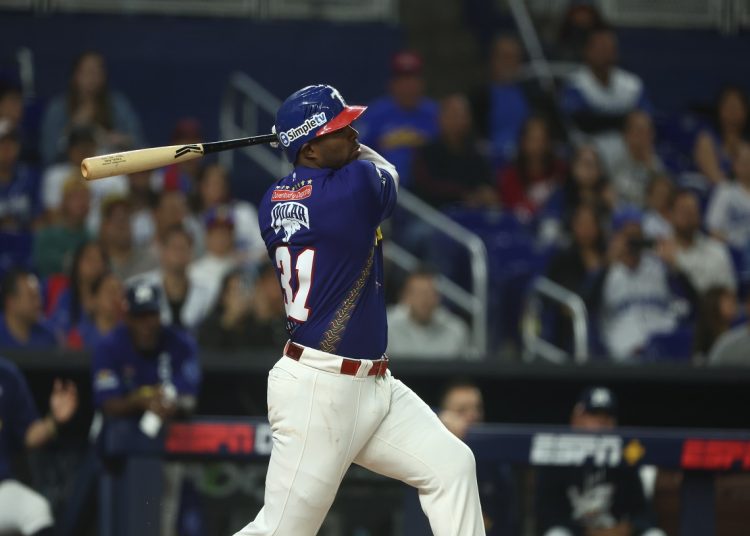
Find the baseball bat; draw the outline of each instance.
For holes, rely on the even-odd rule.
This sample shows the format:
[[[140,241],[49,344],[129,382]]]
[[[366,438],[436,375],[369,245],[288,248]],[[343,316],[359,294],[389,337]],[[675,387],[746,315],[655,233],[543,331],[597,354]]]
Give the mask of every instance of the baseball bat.
[[[95,180],[113,176],[134,173],[153,169],[198,158],[208,154],[242,147],[275,142],[279,141],[275,133],[257,136],[204,143],[146,148],[86,158],[81,162],[81,172],[83,177],[88,180]]]

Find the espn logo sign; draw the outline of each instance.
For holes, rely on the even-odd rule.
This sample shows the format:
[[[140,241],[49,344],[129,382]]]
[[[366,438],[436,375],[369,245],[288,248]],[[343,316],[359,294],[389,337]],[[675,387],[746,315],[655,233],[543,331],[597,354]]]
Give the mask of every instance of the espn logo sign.
[[[266,424],[251,425],[243,423],[239,424],[231,423],[175,423],[170,426],[165,441],[165,452],[172,454],[216,454],[247,455],[252,454],[264,456],[270,454],[272,445],[272,436],[270,426]]]
[[[622,437],[611,435],[550,434],[536,434],[532,439],[532,443],[530,451],[530,463],[536,465],[573,466],[579,466],[589,461],[596,466],[606,466],[613,467],[620,464],[622,456]]]
[[[750,469],[750,441],[722,440],[703,440],[692,439],[684,441],[681,459],[681,466],[686,469],[700,469],[723,470],[735,468]]]

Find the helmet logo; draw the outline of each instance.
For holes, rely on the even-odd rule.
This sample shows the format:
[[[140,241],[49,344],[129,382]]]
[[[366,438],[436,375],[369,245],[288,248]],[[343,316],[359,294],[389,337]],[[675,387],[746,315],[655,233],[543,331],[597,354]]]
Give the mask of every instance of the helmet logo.
[[[330,87],[331,93],[331,98],[332,98],[339,101],[342,106],[345,107],[346,105],[342,95],[339,92],[336,88]]]
[[[281,144],[285,147],[289,147],[292,142],[301,137],[305,136],[314,129],[324,125],[327,121],[325,113],[321,112],[305,120],[301,125],[292,128],[284,132],[280,132],[278,136]]]

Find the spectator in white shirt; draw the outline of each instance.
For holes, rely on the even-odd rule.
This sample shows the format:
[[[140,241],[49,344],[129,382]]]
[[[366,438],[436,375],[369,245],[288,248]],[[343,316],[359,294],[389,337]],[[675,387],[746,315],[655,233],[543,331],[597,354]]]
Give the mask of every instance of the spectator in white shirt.
[[[648,184],[646,191],[646,210],[643,221],[643,235],[650,239],[659,240],[672,237],[673,231],[670,221],[670,213],[676,189],[672,180],[668,175],[662,174],[653,177]]]
[[[403,358],[438,359],[453,359],[469,357],[469,332],[465,322],[440,304],[440,296],[436,287],[435,274],[425,269],[420,269],[409,274],[403,287],[400,303],[388,309],[388,352]]]
[[[665,240],[662,245],[666,255],[674,257],[677,265],[689,278],[694,288],[701,294],[713,286],[723,286],[736,291],[737,286],[736,277],[730,253],[723,243],[706,235],[700,231],[700,211],[698,199],[694,193],[685,189],[676,194],[671,211],[671,221],[674,232],[674,240]]]
[[[189,275],[188,268],[192,259],[192,237],[184,227],[177,225],[166,230],[160,242],[160,268],[150,271],[135,278],[139,284],[143,282],[150,285],[160,287],[161,309],[160,315],[163,323],[195,331],[209,313],[213,304],[210,286],[204,284],[203,281]],[[128,281],[130,286],[134,281]]]
[[[712,235],[726,242],[731,246],[744,251],[750,246],[750,145],[744,143],[740,146],[733,164],[735,182],[724,181],[719,183],[714,191],[708,206],[706,217],[706,226]]]
[[[609,163],[610,175],[616,191],[618,203],[638,206],[642,208],[645,204],[647,186],[652,177],[664,171],[664,164],[656,152],[654,144],[655,135],[653,123],[650,116],[642,110],[634,110],[627,115],[623,132],[623,143]]]
[[[642,214],[638,210],[630,208],[619,211],[613,219],[613,234],[608,253],[608,266],[602,272],[592,292],[589,302],[592,317],[597,318],[603,343],[610,357],[616,361],[627,361],[633,359],[645,347],[652,336],[673,332],[678,327],[679,315],[676,305],[679,301],[671,286],[678,287],[694,304],[695,293],[686,277],[677,269],[675,263],[667,263],[651,251],[652,244],[644,239],[641,226]]]
[[[200,281],[205,285],[209,287],[212,306],[218,296],[224,276],[234,269],[239,265],[237,252],[234,246],[235,236],[235,223],[231,209],[227,207],[219,207],[209,211],[204,217],[206,233],[205,242],[206,250],[203,256],[192,263],[189,269],[191,279]]]

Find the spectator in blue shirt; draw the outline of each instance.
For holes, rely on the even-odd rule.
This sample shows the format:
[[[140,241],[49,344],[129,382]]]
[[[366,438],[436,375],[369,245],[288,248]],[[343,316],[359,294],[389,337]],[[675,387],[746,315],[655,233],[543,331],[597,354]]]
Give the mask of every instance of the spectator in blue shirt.
[[[43,418],[39,417],[27,383],[18,368],[12,362],[0,357],[0,529],[5,535],[7,530],[27,536],[52,536],[54,521],[49,503],[43,496],[12,478],[11,471],[12,458],[19,450],[40,448],[55,437],[58,426],[67,422],[73,417],[78,405],[76,385],[69,381],[55,380],[49,403],[49,413]]]
[[[18,269],[8,272],[0,285],[0,301],[3,313],[0,317],[0,348],[47,348],[56,346],[55,338],[50,330],[41,323],[42,315],[42,303],[38,278],[32,273],[24,269]]]
[[[18,131],[12,130],[8,122],[0,122],[0,231],[14,232],[29,231],[34,220],[39,214],[40,209],[38,188],[39,178],[35,170],[19,161],[20,149],[21,149]]]
[[[410,51],[401,51],[392,58],[392,76],[389,87],[389,94],[373,102],[368,108],[368,113],[359,120],[357,127],[360,132],[360,140],[380,153],[385,159],[394,164],[401,178],[401,184],[407,187],[411,185],[412,163],[416,150],[435,138],[438,133],[438,104],[433,100],[424,96],[424,82],[422,76],[422,59],[417,53]]]

